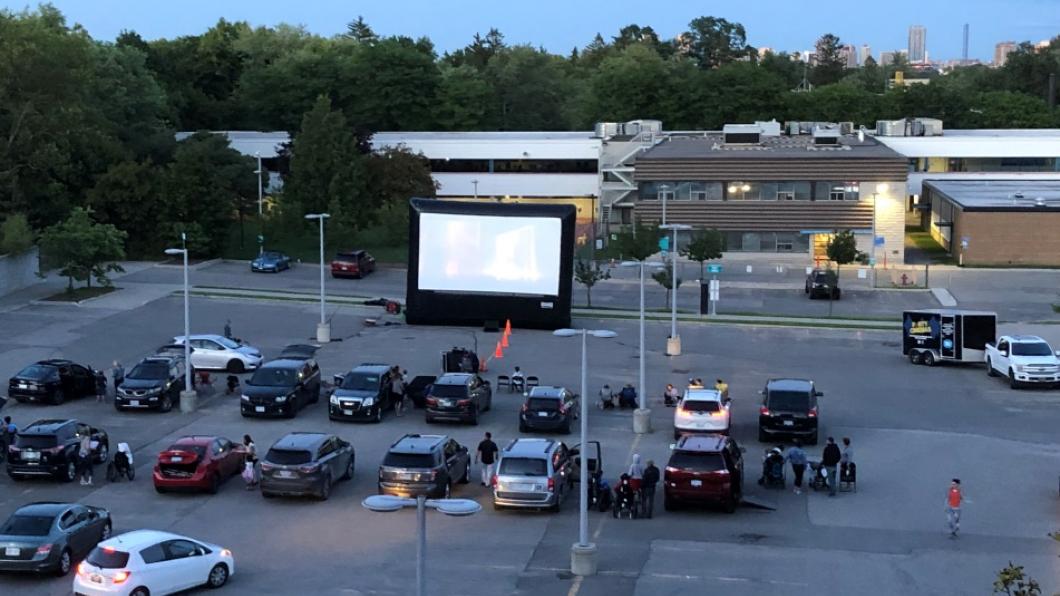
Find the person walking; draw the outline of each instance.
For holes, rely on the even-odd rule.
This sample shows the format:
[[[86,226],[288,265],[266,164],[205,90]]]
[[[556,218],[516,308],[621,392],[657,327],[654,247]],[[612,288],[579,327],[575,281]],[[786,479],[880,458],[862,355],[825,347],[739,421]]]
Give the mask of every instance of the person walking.
[[[388,389],[390,393],[390,397],[396,416],[403,416],[405,409],[406,385],[399,366],[394,366],[390,372],[390,384]]]
[[[223,329],[223,333],[225,338],[229,339],[233,339],[232,332],[231,321],[227,319]]]
[[[246,484],[246,490],[254,490],[257,486],[259,481],[258,477],[257,466],[256,446],[249,434],[245,434],[243,438],[243,445],[245,450],[244,461],[244,468],[242,476]]]
[[[93,453],[91,435],[87,433],[80,437],[78,456],[78,462],[80,469],[80,484],[83,486],[91,486],[93,483]]]
[[[790,464],[793,471],[794,479],[794,494],[802,494],[802,486],[804,474],[808,463],[808,456],[801,446],[801,439],[794,439],[792,447],[788,449],[784,457]]]
[[[641,458],[639,454],[634,453],[632,456],[632,462],[627,472],[630,479],[630,482],[635,492],[639,494],[643,484],[644,467],[641,462]]]
[[[957,538],[960,525],[961,511],[961,507],[963,499],[963,495],[961,487],[961,482],[959,478],[952,478],[948,492],[946,502],[947,524],[949,529],[951,538]]]
[[[0,427],[0,461],[4,460],[8,451],[8,447],[14,443],[17,432],[17,428],[10,416],[5,416]]]
[[[643,472],[642,485],[642,512],[644,516],[650,519],[653,515],[654,501],[656,486],[660,479],[660,472],[652,460],[648,460]]]
[[[123,383],[125,375],[125,371],[123,366],[118,360],[114,360],[113,362],[111,374],[112,374],[112,381],[114,389],[114,395],[117,396],[119,386]],[[103,397],[102,395],[98,397],[98,401],[103,401]]]
[[[828,437],[826,446],[823,451],[821,465],[826,471],[830,497],[836,497],[838,480],[837,473],[837,469],[842,457],[840,450],[833,437]]]
[[[481,462],[482,466],[481,471],[481,486],[487,486],[491,483],[498,450],[498,446],[492,440],[492,436],[490,432],[486,432],[484,438],[478,445],[475,458],[475,464]]]

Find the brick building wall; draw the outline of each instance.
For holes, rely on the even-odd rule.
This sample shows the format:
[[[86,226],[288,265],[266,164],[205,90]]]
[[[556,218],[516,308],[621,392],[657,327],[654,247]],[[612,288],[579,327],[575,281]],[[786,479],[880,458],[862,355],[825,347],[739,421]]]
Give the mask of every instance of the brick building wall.
[[[963,252],[964,265],[1031,266],[1060,266],[1060,211],[1050,210],[1043,212],[1000,212],[996,211],[960,212],[955,218],[953,232],[953,255],[956,259]],[[963,237],[968,237],[968,249],[962,249],[960,242]]]

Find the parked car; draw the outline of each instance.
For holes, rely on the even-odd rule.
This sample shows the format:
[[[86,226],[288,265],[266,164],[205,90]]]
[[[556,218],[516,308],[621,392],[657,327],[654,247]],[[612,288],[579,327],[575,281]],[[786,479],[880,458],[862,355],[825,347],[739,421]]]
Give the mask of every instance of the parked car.
[[[334,481],[352,479],[356,460],[353,445],[332,434],[308,432],[292,432],[279,439],[267,452],[261,463],[261,492],[264,497],[272,497],[278,495],[313,495],[322,500],[328,500]]]
[[[474,373],[447,373],[438,377],[425,393],[426,423],[432,423],[440,419],[464,421],[477,425],[480,413],[489,410],[492,404],[492,390],[489,381],[484,380]]]
[[[378,479],[379,494],[413,497],[423,495],[429,498],[449,498],[455,481],[465,485],[469,480],[470,457],[468,448],[445,435],[407,434],[392,444],[379,468]]]
[[[664,490],[664,508],[670,512],[683,504],[720,504],[728,513],[733,513],[742,499],[743,467],[742,451],[733,438],[721,434],[687,435],[678,440],[665,467],[663,480]]]
[[[566,388],[555,386],[538,386],[532,388],[520,411],[519,418],[519,432],[526,432],[536,430],[557,430],[565,434],[570,434],[572,425],[578,416],[579,396]]]
[[[221,588],[235,572],[234,558],[230,550],[217,545],[175,534],[154,530],[137,530],[119,535],[99,543],[78,567],[73,586],[73,593],[88,596],[151,596],[181,592],[202,586],[213,588]]]
[[[988,375],[992,377],[1000,375],[1007,377],[1011,388],[1015,389],[1025,385],[1060,385],[1060,351],[1055,351],[1042,337],[1026,335],[1015,336],[1001,336],[996,343],[988,341],[985,345],[985,362]]]
[[[39,502],[20,506],[0,527],[0,571],[51,573],[63,576],[69,572],[75,561],[83,557],[100,542],[109,538],[112,530],[112,520],[109,512],[103,508],[75,503]]]
[[[125,376],[121,386],[117,389],[114,402],[115,410],[122,411],[129,409],[154,409],[166,412],[172,410],[174,404],[179,402],[180,394],[185,388],[185,364],[183,356],[166,355],[145,357]]]
[[[715,433],[728,434],[730,430],[730,402],[725,400],[719,391],[713,389],[695,388],[686,389],[681,401],[676,406],[674,416],[674,440],[679,439],[683,434],[698,433]]]
[[[262,365],[243,386],[241,398],[241,415],[246,416],[283,416],[292,418],[303,408],[309,404],[318,402],[320,394],[320,373],[319,366],[313,358],[294,351],[287,351],[279,358]]]
[[[277,273],[284,270],[290,269],[291,263],[291,257],[281,252],[273,251],[265,251],[257,257],[250,261],[251,272],[272,272]]]
[[[194,369],[209,370],[223,370],[234,373],[241,373],[257,369],[261,364],[263,360],[260,350],[220,335],[212,334],[190,335],[191,357],[191,363]],[[173,344],[184,344],[184,336],[173,337]]]
[[[334,420],[367,420],[378,422],[382,420],[383,411],[392,408],[394,404],[390,393],[391,373],[392,367],[384,364],[363,363],[344,375],[334,375],[335,389],[329,399],[329,419]]]
[[[574,484],[579,474],[578,457],[580,446],[570,449],[563,442],[542,438],[519,438],[512,441],[501,451],[497,471],[492,480],[493,504],[495,509],[512,508],[546,508],[557,512],[568,495],[574,493]],[[599,444],[595,461],[599,465]]]
[[[331,263],[331,274],[333,278],[350,277],[359,279],[370,273],[375,272],[375,260],[370,254],[363,250],[351,250],[337,253]]]
[[[224,481],[242,471],[246,451],[242,444],[234,443],[225,437],[208,435],[193,435],[180,438],[159,454],[153,473],[153,483],[157,492],[162,493],[174,489],[186,489],[201,490],[215,495]]]
[[[812,299],[820,297],[830,298],[834,300],[840,300],[841,294],[837,273],[829,269],[813,269],[807,277],[805,285],[805,293]]]
[[[65,359],[51,359],[40,361],[24,368],[9,380],[8,395],[21,403],[32,401],[46,402],[55,405],[62,404],[66,399],[98,395],[106,391],[106,379],[103,372]]]
[[[764,390],[760,392],[764,397],[759,413],[759,441],[767,442],[779,437],[799,437],[809,444],[814,445],[818,444],[819,412],[818,397],[822,396],[823,392],[817,391],[813,381],[800,379],[773,379],[768,381]]]
[[[69,483],[77,477],[77,459],[81,438],[86,435],[91,437],[94,458],[97,463],[105,463],[109,456],[109,438],[106,432],[73,419],[50,419],[35,421],[19,431],[13,445],[9,446],[7,456],[7,473],[15,481],[31,476],[51,476]]]

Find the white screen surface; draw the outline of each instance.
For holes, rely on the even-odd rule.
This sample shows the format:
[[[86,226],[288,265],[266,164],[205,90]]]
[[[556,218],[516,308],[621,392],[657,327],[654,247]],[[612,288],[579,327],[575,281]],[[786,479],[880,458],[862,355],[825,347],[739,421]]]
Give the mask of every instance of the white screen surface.
[[[543,295],[557,295],[559,290],[561,235],[561,222],[558,218],[485,216],[428,212],[420,214],[418,286],[423,290],[478,292]]]

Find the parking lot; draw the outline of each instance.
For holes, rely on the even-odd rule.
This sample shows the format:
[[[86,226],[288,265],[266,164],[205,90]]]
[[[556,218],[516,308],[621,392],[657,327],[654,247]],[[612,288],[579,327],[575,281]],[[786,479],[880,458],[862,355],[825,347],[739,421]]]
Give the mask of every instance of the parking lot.
[[[608,514],[590,513],[590,533],[599,547],[599,574],[582,580],[569,576],[569,549],[577,537],[577,501],[571,498],[559,514],[494,510],[474,468],[470,484],[457,486],[454,496],[476,499],[484,506],[480,513],[463,519],[428,513],[428,581],[432,595],[520,594],[643,595],[703,593],[738,594],[816,594],[820,593],[937,594],[989,593],[995,573],[1011,560],[1024,566],[1050,593],[1060,587],[1059,545],[1046,536],[1058,527],[1060,451],[1056,443],[1060,390],[1013,391],[978,368],[909,366],[893,333],[816,329],[786,329],[689,325],[682,328],[684,355],[670,359],[662,354],[668,324],[648,327],[648,379],[655,433],[634,436],[629,411],[590,411],[590,435],[603,443],[603,470],[612,483],[637,453],[663,467],[669,455],[673,411],[661,406],[661,387],[695,376],[727,379],[734,400],[733,435],[746,450],[745,495],[760,507],[742,507],[732,516],[717,510],[663,511],[659,502],[652,520],[615,520]],[[373,425],[329,422],[325,399],[290,420],[243,419],[236,399],[213,393],[194,414],[118,413],[110,406],[83,399],[55,407],[17,404],[4,409],[21,427],[37,418],[74,417],[109,431],[112,442],[126,441],[133,447],[138,474],[135,482],[106,483],[98,466],[95,486],[0,478],[0,516],[31,500],[76,500],[109,508],[117,531],[156,527],[230,547],[238,572],[221,592],[243,594],[409,594],[414,587],[415,513],[369,513],[359,502],[376,491],[376,469],[391,442],[409,432],[447,433],[472,450],[487,430],[501,446],[516,436],[521,395],[498,392],[479,426],[425,425],[421,411]],[[330,500],[264,499],[233,477],[217,495],[156,494],[149,478],[155,455],[179,435],[217,433],[234,440],[249,432],[261,451],[290,430],[321,430],[338,434],[355,445],[357,466],[353,481],[336,485]],[[164,297],[133,308],[29,306],[0,313],[0,372],[8,376],[35,359],[62,356],[103,368],[116,358],[129,365],[182,331],[181,300]],[[756,441],[758,391],[770,377],[811,377],[825,394],[821,399],[822,436],[852,437],[859,467],[858,493],[796,495],[789,491],[765,490],[755,484],[764,446]],[[441,350],[478,341],[480,352],[489,353],[499,336],[464,328],[362,327],[363,314],[345,308],[332,320],[334,341],[317,356],[325,379],[363,362],[399,363],[413,375],[439,373]],[[193,332],[218,332],[229,319],[236,334],[272,357],[286,344],[310,340],[318,315],[316,307],[201,298],[192,303]],[[519,366],[543,382],[579,389],[579,342],[516,328],[503,359],[489,362],[488,380]],[[590,339],[589,385],[592,395],[603,384],[637,383],[636,322],[620,320],[578,320],[575,324],[617,331],[616,339]],[[947,539],[943,507],[947,483],[954,475],[963,479],[967,501],[960,539]],[[4,575],[0,591],[15,594],[69,594],[71,580]],[[1001,332],[1032,331],[1060,344],[1060,328],[1003,328]],[[280,287],[303,282],[281,276],[261,276]],[[156,268],[128,281],[153,283],[145,277],[172,273]],[[577,444],[577,433],[560,439]]]

